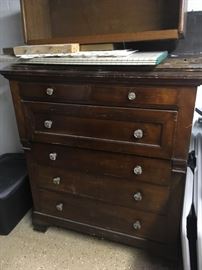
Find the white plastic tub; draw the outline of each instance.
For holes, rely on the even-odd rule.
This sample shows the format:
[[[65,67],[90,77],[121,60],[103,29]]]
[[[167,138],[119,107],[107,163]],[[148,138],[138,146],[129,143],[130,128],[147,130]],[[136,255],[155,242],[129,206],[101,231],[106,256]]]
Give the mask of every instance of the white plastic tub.
[[[184,270],[197,270],[190,266],[194,265],[193,264],[198,266],[198,270],[202,270],[202,124],[196,119],[192,132],[190,147],[190,152],[193,151],[195,152],[196,164],[194,171],[192,171],[188,166],[187,171],[185,189],[183,210],[181,232],[182,250],[183,262]],[[196,256],[190,256],[190,252],[193,248],[190,244],[188,237],[188,232],[187,228],[188,226],[187,219],[190,214],[191,207],[193,207],[196,220],[196,225],[190,233],[196,234],[196,240],[192,245],[194,244],[194,248],[196,247]]]

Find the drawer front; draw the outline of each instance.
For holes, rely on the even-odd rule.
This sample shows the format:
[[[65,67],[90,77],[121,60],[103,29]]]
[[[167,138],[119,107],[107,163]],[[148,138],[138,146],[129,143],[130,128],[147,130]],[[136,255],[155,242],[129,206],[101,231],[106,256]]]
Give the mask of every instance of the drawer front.
[[[157,212],[163,214],[167,212],[169,200],[169,187],[158,186],[129,180],[125,178],[115,178],[111,177],[87,174],[81,172],[55,168],[37,165],[35,165],[32,178],[39,188],[49,189],[53,191],[57,191],[76,195],[77,196],[95,199],[113,204],[146,211]]]
[[[170,157],[172,153],[173,136],[174,137],[177,112],[156,110],[138,109],[114,108],[107,107],[68,105],[62,105],[39,103],[34,103],[26,102],[24,105],[27,116],[27,124],[31,132],[30,137],[34,140],[48,142],[48,137],[50,141],[55,141],[70,144],[75,142],[79,144],[93,148],[105,149],[111,151],[117,151],[136,154],[166,157]],[[50,139],[54,136],[53,140]]]
[[[37,164],[60,169],[67,169],[73,171],[81,172],[88,175],[90,174],[95,175],[105,176],[119,178],[126,178],[132,181],[138,181],[151,183],[155,183],[159,185],[170,185],[171,171],[171,166],[170,161],[146,158],[131,155],[112,153],[108,153],[103,151],[99,151],[68,147],[50,144],[32,144],[32,149],[31,153],[32,157]]]
[[[20,95],[23,100],[36,100],[40,101],[68,103],[91,104],[123,106],[129,107],[145,105],[176,105],[178,101],[178,94],[177,89],[169,87],[162,86],[160,87],[156,86],[154,87],[137,85],[131,86],[110,85],[100,84],[92,85],[94,84],[58,84],[36,83],[19,83],[20,89]]]
[[[39,191],[40,205],[40,209],[34,209],[37,211],[50,215],[87,224],[92,225],[138,237],[154,240],[160,242],[172,243],[176,241],[176,232],[172,231],[173,223],[175,227],[175,224],[174,220],[168,227],[167,219],[166,217],[157,215],[150,213],[146,213],[128,208],[107,204],[95,200],[79,198],[79,197],[41,190]]]

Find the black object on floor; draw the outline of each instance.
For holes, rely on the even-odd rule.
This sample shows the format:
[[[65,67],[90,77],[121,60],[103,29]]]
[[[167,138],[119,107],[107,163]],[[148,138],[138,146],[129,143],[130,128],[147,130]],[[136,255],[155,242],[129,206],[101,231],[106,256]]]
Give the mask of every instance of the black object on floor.
[[[7,154],[0,156],[0,235],[7,235],[17,224],[31,207],[32,203],[31,194],[29,184],[27,171],[25,159],[23,154]]]

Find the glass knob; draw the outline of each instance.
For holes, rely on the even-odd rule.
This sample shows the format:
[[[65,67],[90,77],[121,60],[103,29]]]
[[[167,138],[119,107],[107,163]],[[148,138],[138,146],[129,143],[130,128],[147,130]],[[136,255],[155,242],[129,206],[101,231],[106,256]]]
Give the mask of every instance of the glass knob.
[[[137,165],[134,169],[134,174],[139,175],[141,175],[143,172],[142,167],[139,165]]]
[[[44,126],[49,129],[52,127],[53,122],[51,120],[47,120],[45,121],[44,122]]]
[[[63,211],[63,203],[58,204],[56,205],[56,209],[61,212]]]
[[[57,153],[50,153],[49,156],[50,160],[51,160],[55,161],[57,158]]]
[[[53,180],[53,184],[58,185],[60,184],[61,178],[59,177],[54,177]]]
[[[131,101],[136,99],[136,95],[135,92],[129,92],[128,97],[129,101],[130,99]]]
[[[141,225],[140,221],[137,220],[137,221],[133,223],[133,228],[136,230],[140,230],[141,229]]]
[[[140,129],[138,129],[134,131],[134,137],[138,139],[141,139],[143,136],[143,131]]]
[[[142,194],[139,192],[138,192],[134,194],[133,197],[135,201],[141,201],[142,199]]]
[[[50,96],[52,96],[54,92],[54,89],[52,88],[47,88],[46,90],[46,94]]]

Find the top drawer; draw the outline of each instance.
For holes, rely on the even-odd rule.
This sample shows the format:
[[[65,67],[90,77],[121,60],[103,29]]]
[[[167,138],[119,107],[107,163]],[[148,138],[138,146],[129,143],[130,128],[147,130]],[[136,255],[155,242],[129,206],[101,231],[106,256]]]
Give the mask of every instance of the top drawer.
[[[35,100],[47,102],[75,103],[84,104],[99,104],[130,107],[150,105],[173,105],[177,104],[178,94],[177,89],[169,87],[154,87],[137,85],[129,86],[112,85],[98,84],[59,84],[37,83],[24,83],[19,83],[20,91],[21,98],[25,100]]]

